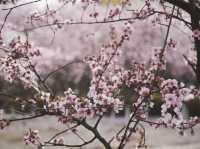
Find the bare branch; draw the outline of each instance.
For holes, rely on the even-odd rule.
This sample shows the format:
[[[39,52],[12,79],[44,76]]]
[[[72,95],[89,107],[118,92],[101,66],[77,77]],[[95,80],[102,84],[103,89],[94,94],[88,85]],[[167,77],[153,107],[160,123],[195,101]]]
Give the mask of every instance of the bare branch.
[[[175,10],[175,6],[173,6],[172,13],[171,12],[172,15],[170,16],[170,20],[168,26],[167,31],[164,42],[162,49],[161,48],[160,59],[162,57],[165,51],[166,45],[167,45],[167,41],[169,36],[170,29],[172,22],[173,17],[172,16],[173,14]]]
[[[20,4],[9,8],[0,9],[3,10],[10,10],[20,7],[34,3],[36,3],[42,0],[36,0],[34,1],[33,1],[25,3]]]
[[[73,129],[78,127],[78,125],[79,127],[81,123],[79,123],[75,125],[62,131],[58,133],[57,133],[53,136],[47,141],[45,142],[46,144],[51,143],[51,141],[60,135],[65,133]]]
[[[30,28],[25,29],[25,31],[31,31],[51,26],[64,25],[64,24],[69,25],[84,25],[101,24],[105,24],[121,22],[136,20],[139,19],[137,20],[145,19],[156,14],[167,15],[166,12],[159,11],[155,11],[155,10],[153,11],[147,15],[141,18],[140,16],[130,17],[125,18],[121,18],[109,20],[103,19],[105,20],[99,21],[91,21],[87,22],[86,20],[86,22],[82,21],[79,22],[79,21],[64,23],[65,22],[57,22],[49,24],[45,24]],[[173,15],[169,15],[173,18],[183,22],[188,26],[189,24],[191,27],[191,22],[190,22],[186,20],[184,20],[184,19],[172,14]],[[131,11],[133,10],[128,10]]]
[[[186,60],[188,64],[192,69],[196,74],[196,65],[188,59],[186,55],[183,55],[184,59]]]
[[[102,137],[97,129],[91,126],[85,121],[84,121],[81,123],[83,127],[84,127],[90,131],[95,135],[96,139],[97,139],[103,144],[106,149],[112,149],[110,145],[105,139],[105,138]],[[74,121],[78,122],[81,120],[74,118]]]
[[[98,126],[103,117],[103,115],[100,115],[97,121],[94,126],[95,129],[96,127],[96,130]]]

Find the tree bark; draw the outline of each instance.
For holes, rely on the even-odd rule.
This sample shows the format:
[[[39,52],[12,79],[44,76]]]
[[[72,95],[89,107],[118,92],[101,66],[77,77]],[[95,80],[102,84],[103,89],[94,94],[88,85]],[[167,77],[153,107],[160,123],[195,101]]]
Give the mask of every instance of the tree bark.
[[[192,31],[197,30],[197,29],[200,30],[200,8],[192,1],[187,2],[183,0],[164,0],[167,2],[172,4],[173,5],[177,6],[177,7],[182,9],[189,14],[190,14],[191,18],[191,23]],[[197,60],[196,69],[195,73],[196,73],[197,84],[200,88],[200,40],[196,37],[194,37],[194,47],[197,53],[197,57],[196,55]]]
[[[196,77],[198,86],[200,86],[200,40],[196,37],[194,37],[194,47],[197,53],[197,57],[195,58],[197,58],[196,71]],[[200,23],[199,25],[200,21],[200,18],[197,16],[200,15],[197,11],[196,13],[191,14],[191,18],[192,28],[193,31],[198,29],[199,31],[200,29]]]
[[[177,6],[177,7],[182,9],[188,13],[191,14],[195,12],[196,10],[199,14],[200,17],[200,9],[193,3],[187,2],[183,0],[164,0],[169,3],[170,3],[175,6]]]

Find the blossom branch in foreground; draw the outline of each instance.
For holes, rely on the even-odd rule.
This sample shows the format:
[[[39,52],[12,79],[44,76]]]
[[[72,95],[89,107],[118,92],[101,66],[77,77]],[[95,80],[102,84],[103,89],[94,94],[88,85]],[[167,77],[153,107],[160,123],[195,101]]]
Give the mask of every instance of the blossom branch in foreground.
[[[158,10],[154,10],[151,0],[146,0],[141,9],[126,9],[130,4],[130,0],[124,0],[122,4],[121,8],[111,8],[101,22],[99,18],[100,14],[93,6],[94,11],[90,12],[89,16],[92,21],[75,21],[71,20],[62,22],[57,17],[57,12],[50,8],[48,2],[46,2],[46,10],[33,13],[28,19],[32,25],[36,22],[35,26],[25,29],[27,33],[36,29],[55,26],[57,30],[62,28],[65,24],[69,25],[78,24],[99,24],[112,23],[108,34],[109,38],[99,49],[98,53],[92,56],[88,56],[83,60],[73,61],[58,68],[50,72],[44,78],[38,73],[34,59],[40,56],[40,51],[31,44],[28,38],[24,41],[20,36],[7,42],[2,36],[0,44],[3,53],[0,58],[1,68],[2,72],[7,80],[13,83],[19,80],[26,86],[35,90],[36,94],[33,99],[33,106],[37,109],[35,115],[13,119],[2,118],[0,121],[0,128],[4,128],[13,122],[33,119],[47,115],[54,116],[63,124],[68,128],[55,134],[46,141],[42,141],[38,131],[29,129],[25,135],[24,140],[26,144],[31,144],[38,148],[50,146],[80,147],[85,146],[97,140],[107,149],[111,149],[113,140],[117,139],[117,149],[123,149],[130,140],[131,136],[137,132],[141,134],[141,140],[138,145],[145,145],[145,131],[140,123],[147,123],[154,127],[165,127],[178,130],[181,134],[188,129],[192,130],[195,125],[199,124],[199,117],[184,118],[182,111],[184,102],[192,100],[200,96],[200,92],[198,86],[190,86],[178,80],[164,77],[161,72],[166,72],[166,65],[167,61],[166,56],[168,46],[174,46],[172,39],[168,42],[172,25],[172,20],[180,21],[190,27],[194,24],[184,19],[178,14],[177,3],[173,6],[166,6],[162,4],[163,11]],[[132,61],[130,67],[123,67],[121,63],[122,54],[126,44],[132,40],[131,35],[135,34],[133,33],[132,26],[135,20],[144,20],[157,14],[161,15],[166,18],[164,23],[158,20],[153,23],[163,24],[167,27],[163,47],[154,49],[154,52],[148,63],[140,61]],[[91,73],[91,79],[89,89],[86,95],[80,95],[69,87],[62,95],[56,95],[52,92],[50,87],[45,84],[48,78],[60,70],[74,63],[75,62],[83,62],[89,66]],[[107,111],[111,110],[116,113],[128,106],[132,110],[131,114],[126,124],[109,140],[99,132],[98,127]],[[161,108],[161,116],[154,121],[149,120],[148,113],[149,109],[154,108],[154,93],[159,95],[162,103]],[[73,133],[83,143],[77,144],[65,144],[65,138],[59,137],[68,132]],[[131,105],[126,105],[124,96],[121,96],[123,88],[131,89],[131,93],[136,99],[131,101]],[[84,127],[88,133],[94,134],[91,138],[87,140],[76,131],[80,126]],[[91,5],[96,7],[97,1],[90,0],[81,2],[86,10]],[[195,26],[194,35],[195,43],[199,38],[199,32]],[[93,125],[87,122],[89,118],[98,118]],[[126,10],[131,13],[130,17],[121,18]],[[26,5],[26,3],[9,8],[10,12],[15,8]],[[189,13],[195,11],[181,6]],[[114,25],[118,22],[122,24],[119,28]],[[76,5],[77,1],[67,1]],[[65,1],[61,1],[61,4],[66,5]],[[8,14],[4,20],[5,25]],[[25,99],[23,102],[28,103]]]

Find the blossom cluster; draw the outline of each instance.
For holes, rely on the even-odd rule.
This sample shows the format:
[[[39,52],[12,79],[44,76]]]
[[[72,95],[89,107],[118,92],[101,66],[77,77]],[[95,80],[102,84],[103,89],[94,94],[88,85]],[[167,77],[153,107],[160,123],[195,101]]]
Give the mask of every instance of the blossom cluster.
[[[10,124],[9,120],[5,119],[0,119],[0,129],[4,129],[6,127],[10,125]]]
[[[28,144],[32,144],[36,146],[37,146],[38,149],[42,148],[41,147],[41,144],[39,140],[40,139],[39,132],[38,130],[34,130],[28,129],[30,130],[26,132],[24,136],[24,140],[25,144],[30,145]]]
[[[162,98],[164,101],[164,102],[161,107],[162,108],[161,113],[162,121],[166,124],[171,127],[176,127],[181,128],[184,123],[185,122],[182,111],[184,101],[188,101],[194,99],[197,94],[199,94],[197,90],[193,87],[188,88],[183,84],[185,83],[181,83],[174,79],[166,79],[168,80],[163,80],[161,84],[160,85],[160,91]]]
[[[136,113],[138,117],[146,118],[145,114],[149,111],[145,109],[154,106],[152,92],[160,92],[162,98],[164,102],[162,106],[161,117],[161,121],[168,125],[180,128],[180,123],[183,123],[184,119],[182,115],[182,102],[193,99],[198,94],[198,90],[194,88],[187,88],[184,84],[179,82],[176,80],[166,79],[160,76],[158,71],[166,69],[166,63],[164,49],[155,49],[153,56],[149,64],[147,64],[140,62],[133,62],[130,68],[126,70],[119,63],[120,54],[121,54],[120,48],[126,40],[129,40],[129,36],[132,32],[130,26],[130,22],[125,22],[122,34],[118,33],[116,28],[112,26],[110,33],[111,41],[107,44],[102,45],[98,55],[86,57],[85,61],[90,67],[92,78],[88,93],[86,97],[78,97],[70,88],[64,93],[64,97],[51,97],[50,93],[43,93],[41,99],[45,100],[44,108],[49,112],[56,112],[61,113],[60,122],[66,123],[73,120],[74,117],[78,118],[93,117],[97,115],[101,115],[108,110],[113,109],[116,113],[125,106],[121,99],[117,96],[120,94],[121,88],[124,85],[128,87],[134,87],[134,91],[137,95],[137,100],[133,105],[139,109]]]
[[[108,45],[103,45],[98,56],[87,57],[85,61],[89,64],[91,70],[92,76],[91,85],[88,92],[87,97],[79,97],[73,93],[72,89],[68,89],[64,94],[65,95],[63,98],[51,99],[49,94],[41,99],[45,99],[47,105],[45,105],[47,110],[60,112],[62,113],[62,117],[60,120],[65,123],[71,120],[75,117],[83,118],[89,116],[101,115],[110,109],[113,109],[116,113],[123,108],[123,102],[119,98],[115,97],[119,91],[119,86],[123,84],[122,75],[123,69],[117,65],[117,58],[120,54],[119,47],[121,47],[124,40],[128,40],[128,36],[131,32],[129,27],[126,23],[126,27],[123,32],[123,35],[119,36],[118,35],[115,28],[111,27],[111,41]]]
[[[5,43],[1,43],[1,48],[4,49],[4,52],[0,58],[0,62],[1,66],[0,68],[3,73],[5,73],[5,75],[4,75],[8,81],[12,82],[17,80],[21,80],[26,86],[31,87],[37,88],[37,84],[35,79],[34,76],[34,63],[33,65],[32,60],[35,56],[36,57],[40,56],[40,52],[37,48],[33,48],[33,46],[27,41],[23,41],[19,35],[18,37],[14,38],[11,42],[7,44]]]
[[[134,19],[140,19],[142,20],[150,16],[155,12],[151,2],[152,0],[145,0],[144,6],[140,9],[130,10],[125,7],[131,5],[131,0],[120,0],[122,7],[111,6],[111,8],[107,10],[103,21],[98,21],[101,14],[96,9],[96,4],[100,1],[92,0],[80,0],[82,1],[70,0],[66,1],[60,0],[62,4],[60,8],[55,9],[51,9],[48,5],[45,11],[32,12],[26,23],[39,28],[49,26],[53,33],[58,29],[62,28],[64,24],[86,24],[103,23],[119,21],[124,21],[121,33],[114,25],[110,26],[109,41],[101,46],[98,54],[94,56],[89,56],[85,58],[84,62],[89,66],[91,74],[91,81],[87,95],[81,97],[70,88],[65,91],[63,96],[58,96],[48,92],[51,91],[37,72],[33,60],[36,57],[40,56],[40,51],[32,46],[28,40],[24,41],[19,37],[13,39],[10,43],[6,44],[0,36],[0,47],[3,51],[0,60],[1,67],[0,68],[10,82],[17,80],[21,80],[26,86],[32,87],[38,91],[43,108],[41,112],[58,116],[60,122],[65,124],[71,122],[77,122],[90,117],[101,116],[110,109],[117,112],[125,107],[124,99],[120,96],[121,92],[124,87],[131,89],[132,93],[136,100],[132,102],[131,108],[132,112],[123,136],[118,135],[117,138],[123,145],[127,142],[129,137],[136,129],[137,122],[142,121],[152,124],[148,119],[147,114],[154,105],[154,93],[161,95],[161,118],[155,123],[157,126],[162,125],[173,128],[177,128],[181,131],[186,128],[191,128],[196,124],[200,122],[199,118],[193,116],[189,119],[185,119],[183,115],[183,103],[189,101],[200,95],[199,90],[193,86],[189,87],[183,83],[176,80],[163,77],[162,73],[166,68],[166,49],[176,47],[177,43],[174,39],[170,38],[169,43],[167,40],[171,22],[169,22],[168,31],[164,46],[161,48],[155,49],[149,62],[132,62],[130,68],[124,68],[120,63],[121,54],[124,43],[131,39],[132,31],[132,24]],[[79,2],[84,5],[82,10],[86,12],[89,5],[94,6],[92,11],[90,10],[88,15],[92,22],[84,22],[81,15],[81,22],[75,22],[71,19],[65,20],[57,15],[62,7],[69,3],[75,4]],[[40,140],[39,131],[30,129],[24,136],[24,140],[26,144],[31,144],[36,145],[39,149],[43,146]],[[164,11],[159,14],[165,13],[164,17],[166,21],[173,17],[173,13],[170,16],[167,10],[172,8],[163,6]],[[0,128],[2,129],[10,124],[11,121],[1,118],[0,121]],[[51,143],[55,145],[57,144],[64,145],[64,138],[56,139],[51,139]],[[193,38],[200,40],[200,30],[193,30]],[[131,12],[131,16],[133,19],[129,19],[128,15],[123,19],[121,18],[123,10],[127,10],[127,13]],[[98,130],[94,130],[96,126],[91,128],[88,123],[86,127],[99,137]],[[162,23],[161,17],[157,17],[154,23]],[[37,104],[39,99],[33,99],[33,104]],[[41,83],[47,91],[42,91]],[[176,19],[180,15],[177,11]],[[24,108],[24,102],[21,107]],[[83,124],[87,124],[85,120]],[[145,133],[140,131],[142,135]],[[98,125],[98,120],[96,124]]]
[[[198,39],[199,41],[200,39],[200,30],[197,29],[193,31],[193,37]]]
[[[61,138],[55,139],[54,138],[53,143],[58,144],[64,144],[64,138],[62,136]]]

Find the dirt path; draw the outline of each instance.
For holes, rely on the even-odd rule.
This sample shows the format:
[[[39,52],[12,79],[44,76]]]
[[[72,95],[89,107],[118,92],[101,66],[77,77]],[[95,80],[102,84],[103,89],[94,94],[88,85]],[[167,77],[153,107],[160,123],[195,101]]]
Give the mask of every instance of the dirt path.
[[[23,142],[23,135],[25,131],[30,128],[39,129],[42,139],[47,139],[56,132],[65,128],[62,124],[54,123],[56,122],[55,118],[49,117],[45,117],[42,119],[37,119],[25,122],[16,123],[5,129],[0,131],[0,149],[31,149],[34,147],[25,146]],[[190,132],[185,132],[184,136],[179,136],[178,132],[168,129],[160,128],[162,129],[155,129],[145,125],[146,131],[146,143],[149,149],[200,149],[200,127],[195,128],[195,135],[191,136]],[[122,126],[126,124],[127,118],[120,118],[120,120],[114,117],[105,117],[99,127],[101,134],[105,134],[107,139],[111,138],[114,133]],[[65,142],[73,144],[77,143],[78,139],[74,135],[70,134],[65,135]],[[102,149],[103,147],[97,141],[92,144],[83,149]],[[135,140],[137,140],[139,136],[135,136],[131,139],[134,141],[129,142],[125,149],[135,149]],[[88,134],[85,129],[81,128],[79,131],[84,138],[88,138],[92,137],[91,134]],[[116,146],[115,141],[112,147]],[[91,124],[94,120],[90,120]],[[55,149],[60,149],[60,147]]]

